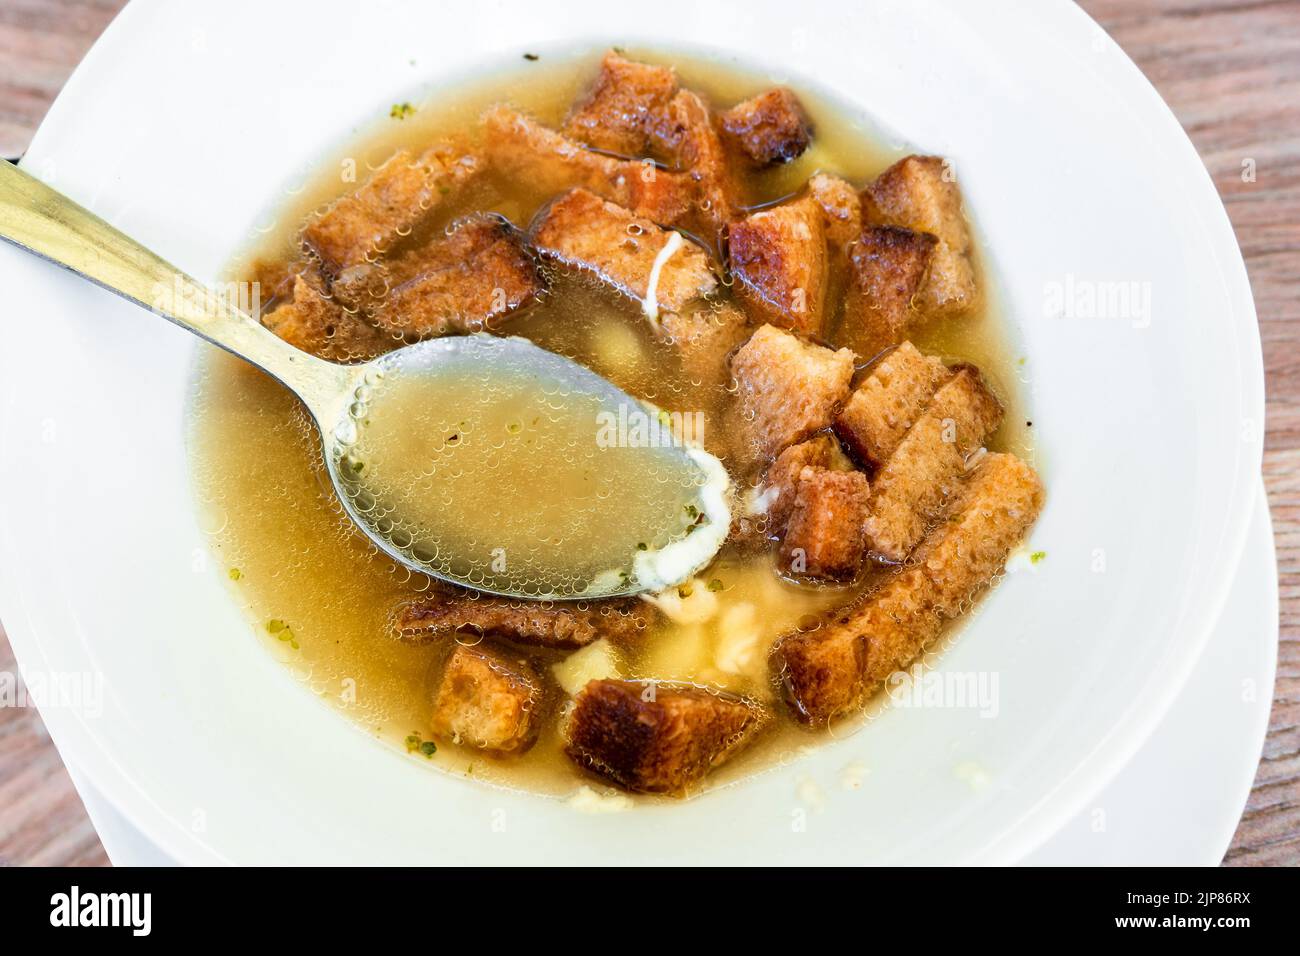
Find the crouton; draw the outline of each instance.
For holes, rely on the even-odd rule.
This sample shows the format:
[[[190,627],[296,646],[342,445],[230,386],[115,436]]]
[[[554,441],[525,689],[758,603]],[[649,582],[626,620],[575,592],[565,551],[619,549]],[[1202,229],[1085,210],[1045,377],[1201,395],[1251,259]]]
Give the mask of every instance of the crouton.
[[[303,241],[320,259],[331,274],[381,254],[399,237],[406,234],[441,204],[443,198],[478,175],[483,167],[482,159],[475,153],[464,152],[447,143],[439,143],[415,159],[407,150],[400,150],[376,170],[360,188],[336,201],[303,228]]]
[[[365,264],[346,271],[334,285],[338,295],[347,297],[380,328],[400,337],[415,338],[478,331],[488,328],[515,311],[535,302],[544,289],[539,269],[513,226],[497,216],[478,216],[461,220],[422,246],[412,249],[388,265]]]
[[[787,445],[804,439],[828,426],[839,403],[846,398],[854,367],[854,354],[846,349],[835,350],[800,341],[795,335],[765,324],[757,330],[732,358],[731,369],[738,383],[739,407],[758,451],[768,457],[774,456]]]
[[[828,616],[817,628],[792,632],[777,640],[771,661],[795,716],[810,723],[825,723],[858,707],[866,694],[897,668],[904,665],[940,633],[942,620],[932,606],[933,585],[921,570],[910,567],[891,576],[883,585],[855,603]]]
[[[398,638],[407,643],[422,644],[457,634],[491,635],[521,644],[563,649],[576,649],[587,645],[602,637],[625,639],[641,634],[655,618],[655,610],[640,599],[556,603],[527,601],[457,593],[439,595],[406,604],[396,611],[395,628]]]
[[[570,137],[594,148],[633,157],[646,156],[651,144],[650,129],[657,111],[662,110],[678,89],[674,69],[630,61],[611,51],[604,56],[597,79],[586,95],[572,110],[563,127],[563,132]]]
[[[884,464],[940,386],[952,374],[939,358],[921,354],[911,342],[905,341],[878,361],[849,397],[833,423],[834,431],[851,455],[864,466],[874,469]]]
[[[731,145],[757,166],[762,167],[789,162],[803,153],[811,142],[811,126],[797,97],[787,88],[775,88],[736,105],[721,115],[721,125]]]
[[[1010,550],[1021,540],[1024,531],[1036,518],[1044,503],[1044,492],[1039,478],[1028,464],[1012,454],[990,453],[984,456],[965,480],[945,511],[943,527],[924,541],[913,558],[935,585],[934,600],[941,614],[948,618],[956,618],[968,610],[978,589],[1000,571]]]
[[[1023,537],[1040,512],[1044,495],[1038,478],[1024,462],[1009,454],[988,454],[963,482],[940,522],[918,551],[917,563],[891,576],[882,586],[851,605],[828,616],[819,628],[791,633],[778,640],[772,658],[793,711],[804,721],[824,722],[857,708],[867,692],[876,688],[894,672],[908,667],[939,634],[945,621],[962,615],[976,595],[1002,571],[1008,553]]]
[[[716,238],[733,218],[740,204],[739,187],[732,173],[725,148],[715,124],[715,118],[705,102],[691,90],[680,90],[660,112],[651,133],[659,149],[672,160],[693,185],[692,208],[681,224],[707,235],[711,239]]]
[[[329,361],[347,363],[369,360],[396,346],[395,338],[381,332],[356,315],[343,310],[337,302],[325,297],[306,276],[300,274],[293,278],[292,297],[261,318],[262,324],[280,338],[299,349]]]
[[[708,254],[692,242],[678,239],[679,247],[660,264],[659,256],[674,233],[580,187],[555,200],[532,229],[532,244],[543,256],[590,273],[622,293],[647,303],[647,309],[679,311],[692,301],[715,292],[718,282],[710,266]],[[648,301],[652,278],[654,282],[654,300]]]
[[[869,226],[848,248],[849,272],[839,332],[839,339],[865,357],[873,356],[901,341],[917,313],[912,303],[924,284],[938,240],[932,235],[890,226]]]
[[[541,194],[556,194],[575,187],[581,187],[660,224],[674,224],[684,221],[691,209],[695,183],[685,174],[657,168],[653,163],[621,159],[589,150],[567,137],[504,105],[489,108],[483,116],[485,149],[489,164],[500,175],[529,184]]]
[[[860,236],[862,231],[862,206],[858,191],[844,179],[819,172],[808,180],[808,192],[813,201],[821,208],[825,224],[828,243],[841,250],[847,250],[848,246]]]
[[[731,270],[736,279],[736,291],[760,321],[812,335],[821,335],[825,317],[827,282],[827,253],[824,221],[820,208],[812,198],[805,198],[756,212],[730,226],[726,232]]]
[[[618,680],[594,680],[579,695],[568,728],[567,754],[576,762],[626,788],[638,792],[680,794],[704,778],[711,771],[725,762],[767,722],[767,715],[756,703],[693,686]]]
[[[541,678],[523,657],[504,648],[482,643],[469,647],[453,641],[437,687],[430,724],[435,735],[463,744],[498,753],[519,753],[531,746],[537,735],[544,695]]]
[[[857,471],[835,471],[824,467],[804,466],[795,480],[795,497],[789,513],[780,549],[781,570],[795,576],[834,580],[845,580],[854,577],[864,557],[865,545],[862,529],[869,497],[869,486],[865,475]]]
[[[728,357],[748,336],[748,317],[741,309],[729,303],[703,303],[680,312],[669,312],[662,315],[659,327],[660,334],[673,343],[684,373],[700,385],[714,385],[722,383],[728,375]]]
[[[926,281],[918,292],[918,307],[925,314],[946,315],[971,307],[976,297],[974,270],[970,260],[971,238],[963,213],[960,191],[945,161],[939,157],[911,155],[897,162],[878,177],[864,192],[864,215],[868,223],[899,226],[918,232],[930,233],[938,239]]]
[[[871,499],[864,527],[871,549],[890,561],[905,560],[943,508],[965,469],[966,458],[980,447],[1001,421],[1002,407],[971,365],[955,369],[953,374],[935,393],[931,401],[873,479]]]
[[[793,507],[800,474],[807,465],[823,468],[839,467],[844,455],[833,434],[820,433],[805,441],[790,445],[781,451],[766,472],[763,483],[764,493],[772,495],[766,512],[768,517],[767,529],[770,534],[778,536],[783,535],[790,512]]]

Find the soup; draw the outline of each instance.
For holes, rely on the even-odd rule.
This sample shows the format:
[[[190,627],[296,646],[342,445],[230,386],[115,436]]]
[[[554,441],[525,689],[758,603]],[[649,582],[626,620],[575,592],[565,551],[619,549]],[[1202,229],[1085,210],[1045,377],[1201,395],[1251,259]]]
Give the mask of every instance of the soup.
[[[424,104],[385,104],[378,127],[322,165],[309,187],[282,202],[275,229],[232,263],[229,278],[260,284],[263,323],[292,344],[334,361],[362,361],[416,339],[481,331],[521,337],[581,363],[662,413],[666,434],[719,456],[731,479],[732,528],[714,562],[692,579],[638,599],[520,602],[452,588],[393,563],[348,522],[325,474],[315,433],[297,401],[264,375],[215,350],[201,358],[194,391],[191,450],[197,499],[229,586],[259,638],[305,685],[374,737],[439,770],[561,796],[609,787],[647,794],[693,794],[747,775],[886,704],[890,676],[944,645],[1023,539],[1042,502],[1014,347],[972,240],[950,165],[890,146],[853,113],[806,90],[773,89],[759,75],[679,56],[618,51],[553,62],[537,59]],[[494,473],[519,477],[563,463],[564,436],[528,429],[506,381],[496,402],[471,409],[475,427],[498,437],[467,456],[446,447],[467,415],[444,399],[412,394],[402,400],[433,444],[384,482],[412,508],[435,507],[461,542],[485,540],[500,521],[520,538],[559,540],[602,563],[600,527],[511,525],[512,502],[493,495]],[[454,454],[454,479],[438,485],[418,462]],[[634,487],[638,476],[602,472],[597,480]],[[628,441],[635,423],[612,423],[616,440]]]

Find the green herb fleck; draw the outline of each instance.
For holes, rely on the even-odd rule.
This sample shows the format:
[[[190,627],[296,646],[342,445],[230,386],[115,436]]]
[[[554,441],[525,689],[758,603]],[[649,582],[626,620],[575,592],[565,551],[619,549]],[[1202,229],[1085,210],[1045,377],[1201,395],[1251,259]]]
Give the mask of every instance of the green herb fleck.
[[[536,61],[540,59],[540,55],[533,53],[524,53],[523,58],[528,61],[532,62]]]
[[[1047,551],[1035,551],[1030,556],[1030,562],[1033,564],[1037,564],[1044,560],[1047,556]]]
[[[421,748],[422,740],[419,734],[413,733],[405,737],[405,747],[408,752],[415,752]]]
[[[265,626],[269,634],[278,634],[287,629],[287,625],[282,619],[270,619]]]
[[[437,751],[437,746],[435,742],[431,741],[424,741],[419,746],[420,752],[427,758],[432,757]]]
[[[639,542],[636,547],[638,551],[648,551],[648,545],[644,542]]]
[[[390,117],[397,119],[402,120],[412,115],[416,112],[416,108],[408,102],[393,104],[390,110]]]
[[[678,596],[682,599],[687,599],[691,597],[693,593],[693,588],[688,585],[684,585],[678,588]]]
[[[229,579],[233,581],[239,581],[243,575],[240,569],[232,567],[228,572]]]
[[[722,591],[724,587],[723,583],[720,579],[714,578],[709,581],[708,586],[708,590],[712,592],[718,592]]]

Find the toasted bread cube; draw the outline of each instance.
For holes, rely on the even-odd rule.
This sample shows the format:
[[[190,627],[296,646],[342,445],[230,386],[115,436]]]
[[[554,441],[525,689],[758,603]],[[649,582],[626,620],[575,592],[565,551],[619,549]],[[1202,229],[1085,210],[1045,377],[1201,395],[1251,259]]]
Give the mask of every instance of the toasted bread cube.
[[[854,458],[869,468],[878,468],[886,462],[903,437],[916,421],[939,387],[952,374],[938,357],[921,354],[910,341],[905,341],[878,361],[852,393],[833,423],[834,431]]]
[[[833,434],[821,433],[801,442],[790,445],[781,451],[766,472],[763,483],[764,489],[773,494],[766,512],[768,519],[767,528],[770,535],[783,536],[789,515],[794,505],[800,473],[808,466],[845,470],[843,453]]]
[[[812,335],[821,335],[825,318],[828,268],[824,220],[819,205],[808,197],[754,213],[729,227],[727,234],[731,270],[737,280],[736,291],[760,321]]]
[[[610,50],[603,58],[597,79],[584,98],[573,109],[562,128],[565,134],[591,147],[633,157],[646,155],[651,144],[649,130],[657,114],[677,92],[677,79],[673,68],[634,62]]]
[[[700,385],[715,385],[723,382],[728,374],[728,356],[748,337],[748,317],[741,309],[729,303],[698,304],[681,312],[670,312],[662,315],[659,327],[660,333],[674,343],[684,373]]]
[[[656,610],[639,599],[615,599],[586,602],[539,602],[481,595],[456,593],[437,595],[402,605],[395,614],[395,630],[400,641],[417,645],[460,635],[492,636],[520,644],[559,649],[576,649],[586,646],[603,637],[624,640],[638,636],[655,620]]]
[[[590,682],[578,697],[568,728],[567,754],[576,762],[630,790],[639,792],[681,794],[731,757],[767,721],[767,714],[757,705],[742,698],[716,693],[694,686],[678,686],[662,683],[614,680],[597,680]]]
[[[329,361],[347,363],[369,360],[396,346],[396,340],[368,324],[361,318],[342,309],[337,302],[327,298],[302,274],[293,277],[292,298],[262,317],[262,324],[280,338],[299,349]]]
[[[863,227],[861,198],[857,189],[841,178],[819,172],[808,180],[809,195],[822,210],[828,242],[837,249],[844,250],[861,235]]]
[[[761,167],[789,162],[802,154],[810,144],[812,136],[811,126],[797,97],[787,88],[775,88],[736,105],[721,115],[721,124],[731,143],[755,165]]]
[[[1043,488],[1031,468],[1012,454],[988,454],[962,482],[941,519],[917,553],[917,563],[899,572],[850,607],[831,614],[820,628],[792,633],[778,640],[773,659],[793,710],[803,721],[827,721],[857,708],[867,692],[881,685],[893,672],[908,667],[940,633],[944,622],[964,614],[977,594],[1000,574],[1010,550],[1019,543],[1042,510]]]
[[[689,240],[676,240],[680,246],[659,264],[659,256],[674,233],[582,188],[572,190],[552,203],[532,230],[532,245],[544,256],[592,274],[620,292],[653,307],[656,317],[659,310],[680,311],[693,301],[715,292],[718,284],[706,252]],[[655,282],[654,300],[648,300],[652,278]]]
[[[871,549],[891,561],[904,561],[922,538],[928,526],[937,518],[964,473],[966,458],[977,450],[998,425],[1003,414],[1001,405],[972,366],[962,366],[935,393],[932,400],[875,476],[865,529]]]
[[[854,354],[845,348],[837,351],[802,341],[792,334],[766,324],[757,330],[732,358],[731,369],[738,383],[738,401],[759,454],[772,457],[789,444],[800,441],[829,425],[839,403],[846,399],[854,368]]]
[[[943,616],[955,619],[969,608],[977,591],[1001,570],[1010,551],[1021,539],[1026,528],[1035,520],[1043,505],[1044,492],[1039,478],[1028,464],[1012,454],[990,453],[983,457],[966,478],[945,512],[946,521],[940,531],[926,539],[914,558],[935,585],[935,604]]]
[[[661,224],[676,224],[685,220],[692,209],[695,184],[686,174],[656,168],[653,163],[621,159],[589,150],[573,140],[504,105],[496,105],[483,115],[484,145],[490,167],[506,178],[528,183],[540,193],[556,194],[575,187],[581,187]]]
[[[840,327],[839,338],[863,357],[874,356],[902,341],[917,313],[913,303],[923,286],[934,256],[938,240],[932,235],[890,226],[869,226],[848,248],[849,272]]]
[[[715,118],[705,102],[693,91],[682,89],[661,110],[651,131],[656,146],[693,184],[691,210],[680,223],[712,239],[718,236],[735,215],[740,204],[739,186],[730,167],[726,150],[715,123]]]
[[[377,169],[359,189],[340,198],[304,227],[302,235],[307,246],[314,251],[331,274],[380,255],[439,206],[445,196],[477,176],[483,168],[483,161],[477,154],[461,151],[448,143],[439,143],[415,159],[407,150],[400,150]]]
[[[354,295],[360,307],[382,329],[401,337],[422,338],[453,333],[466,333],[489,328],[513,312],[535,302],[544,289],[538,268],[513,226],[498,217],[486,216],[463,219],[424,245],[395,260],[390,266],[364,266],[348,271],[336,285]],[[362,269],[369,273],[363,281],[353,277]],[[365,281],[365,293],[358,293],[356,286]]]
[[[970,259],[971,239],[963,213],[960,191],[944,160],[939,157],[911,155],[897,162],[878,177],[865,192],[864,214],[870,223],[900,226],[918,232],[930,233],[938,238],[927,280],[918,293],[918,306],[925,314],[946,315],[969,308],[977,299],[974,272]]]
[[[860,706],[865,693],[916,656],[941,631],[942,621],[933,606],[934,587],[921,569],[907,568],[891,576],[883,585],[851,606],[832,613],[819,628],[794,632],[779,639],[774,649],[773,662],[793,712],[803,721],[823,724]]]
[[[498,753],[519,753],[529,748],[537,736],[544,694],[541,678],[524,657],[505,648],[484,643],[468,646],[453,642],[437,688],[430,724],[434,734],[470,746]]]
[[[856,574],[866,553],[862,529],[869,497],[869,487],[865,475],[857,471],[838,471],[816,466],[804,466],[795,481],[795,495],[780,548],[781,570],[794,576],[836,580],[852,579]]]

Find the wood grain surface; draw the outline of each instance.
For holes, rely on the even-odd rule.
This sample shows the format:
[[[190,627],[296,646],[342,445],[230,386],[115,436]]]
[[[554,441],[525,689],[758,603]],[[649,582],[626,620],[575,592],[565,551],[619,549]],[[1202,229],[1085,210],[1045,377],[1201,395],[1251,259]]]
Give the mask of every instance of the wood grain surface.
[[[1164,96],[1195,143],[1225,201],[1249,270],[1263,338],[1267,380],[1268,412],[1264,475],[1273,517],[1281,578],[1281,644],[1270,730],[1249,802],[1224,863],[1231,865],[1300,865],[1300,2],[1290,0],[1084,0],[1083,5],[1128,52]],[[108,861],[35,709],[0,707],[0,864],[103,864]],[[0,0],[0,156],[18,158],[72,68],[122,4],[117,0]],[[17,671],[8,645],[0,631],[0,673]],[[1242,166],[1252,159],[1257,173],[1254,182],[1243,181]]]

